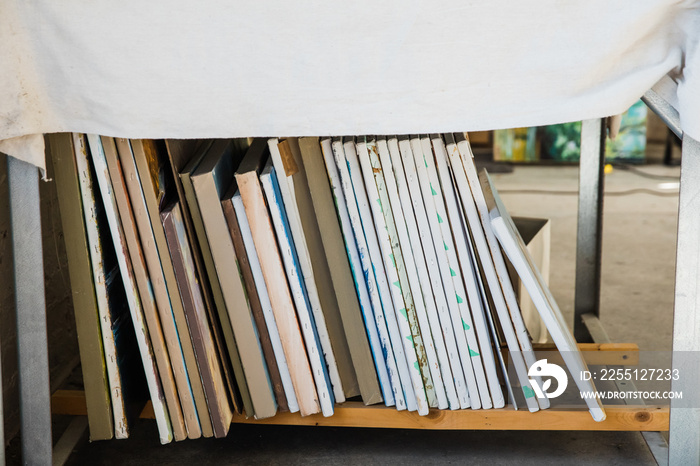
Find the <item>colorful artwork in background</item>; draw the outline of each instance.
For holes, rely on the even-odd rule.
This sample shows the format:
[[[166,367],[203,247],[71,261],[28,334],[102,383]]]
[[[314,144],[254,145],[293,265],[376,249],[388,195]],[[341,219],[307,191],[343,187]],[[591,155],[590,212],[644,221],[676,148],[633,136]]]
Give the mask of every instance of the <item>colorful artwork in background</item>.
[[[534,128],[519,128],[494,131],[494,161],[531,162],[545,160],[568,162],[578,162],[580,155],[581,121],[565,123]],[[647,108],[641,100],[635,103],[622,115],[621,126],[617,137],[613,140],[609,138],[606,141],[606,160],[621,161],[635,163],[641,163],[645,159]]]
[[[510,129],[498,130],[494,131],[494,137],[493,156],[495,161],[532,162],[540,161],[540,145],[537,137],[538,127],[523,127]]]
[[[645,158],[647,135],[647,115],[648,107],[640,100],[631,106],[629,110],[622,115],[622,120],[620,130],[616,138],[612,140],[608,138],[606,141],[606,158],[620,161],[639,162],[643,162]]]
[[[622,114],[621,124],[619,132],[615,139],[606,138],[606,159],[610,160],[642,163],[645,157],[647,108],[642,101],[637,101],[629,110]],[[576,122],[562,124],[543,127],[541,136],[542,152],[542,158],[556,161],[577,162],[580,157],[580,145],[581,123]]]

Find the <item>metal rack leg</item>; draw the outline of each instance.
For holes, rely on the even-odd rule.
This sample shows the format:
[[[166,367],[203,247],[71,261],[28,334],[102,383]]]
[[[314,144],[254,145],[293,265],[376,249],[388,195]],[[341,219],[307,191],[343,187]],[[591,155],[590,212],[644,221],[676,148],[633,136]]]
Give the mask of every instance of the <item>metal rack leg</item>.
[[[579,177],[579,197],[578,216],[574,322],[574,336],[578,342],[592,342],[591,335],[582,320],[582,315],[590,313],[599,316],[602,240],[603,194],[603,176],[606,132],[605,119],[594,119],[582,121],[580,166]]]
[[[45,465],[52,463],[52,446],[49,377],[42,246],[38,169],[32,165],[8,156],[8,177],[10,201],[10,216],[12,227],[12,247],[13,251],[17,324],[22,454],[24,464]]]
[[[698,369],[689,354],[697,354],[700,350],[700,295],[699,291],[700,273],[700,192],[700,143],[684,135],[682,145],[682,155],[677,245],[673,340],[673,368],[678,370],[681,377],[676,381],[672,381],[671,390],[683,392],[683,400],[671,400],[669,451],[669,465],[700,464],[700,397]]]

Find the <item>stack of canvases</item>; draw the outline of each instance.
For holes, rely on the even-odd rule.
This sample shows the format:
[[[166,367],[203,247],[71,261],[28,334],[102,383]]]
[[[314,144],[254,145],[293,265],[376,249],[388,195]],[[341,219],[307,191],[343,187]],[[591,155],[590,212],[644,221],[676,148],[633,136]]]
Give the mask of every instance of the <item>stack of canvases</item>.
[[[477,175],[468,141],[461,135],[374,137],[183,141],[130,140],[78,134],[51,142],[69,256],[92,439],[128,436],[129,422],[150,395],[162,442],[207,436],[225,437],[235,411],[263,420],[283,411],[332,416],[335,404],[360,395],[365,404],[380,403],[426,416],[430,409],[487,409],[505,407],[504,388],[514,406],[524,403],[531,412],[549,407],[549,399],[537,396],[527,371],[536,361],[505,266],[504,249],[528,289],[573,374],[586,367],[554,301],[529,258],[485,171]],[[517,380],[510,381],[500,348],[508,347]],[[588,404],[595,420],[606,417],[598,400]],[[575,378],[581,390],[592,390],[592,383]]]

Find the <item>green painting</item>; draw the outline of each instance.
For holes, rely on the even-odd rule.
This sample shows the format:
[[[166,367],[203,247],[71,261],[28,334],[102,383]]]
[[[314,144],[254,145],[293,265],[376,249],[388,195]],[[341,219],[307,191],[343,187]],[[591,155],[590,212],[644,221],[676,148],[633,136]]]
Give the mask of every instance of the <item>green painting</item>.
[[[580,155],[581,121],[571,122],[540,127],[506,129],[494,131],[494,160],[499,161],[524,162],[536,162],[542,160],[561,162],[578,162]],[[632,105],[622,116],[620,129],[615,139],[606,138],[606,160],[640,163],[645,159],[647,107],[641,100]]]
[[[606,160],[613,161],[643,162],[645,156],[646,142],[646,130],[647,108],[642,101],[637,101],[627,112],[623,113],[619,132],[614,140],[609,138],[606,139]],[[580,145],[581,125],[580,121],[548,126],[541,128],[542,159],[569,162],[577,162],[580,157]]]

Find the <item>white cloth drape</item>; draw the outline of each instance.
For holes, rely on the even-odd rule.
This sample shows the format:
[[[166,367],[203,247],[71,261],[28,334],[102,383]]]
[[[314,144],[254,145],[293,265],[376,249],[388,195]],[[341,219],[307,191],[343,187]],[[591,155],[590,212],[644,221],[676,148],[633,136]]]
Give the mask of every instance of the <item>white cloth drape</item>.
[[[0,150],[44,167],[42,133],[65,131],[85,132],[133,138],[391,134],[478,130],[556,123],[621,113],[669,71],[677,77],[679,108],[684,131],[700,140],[700,59],[698,55],[700,16],[697,3],[662,0],[527,0],[361,1],[317,0],[301,2],[239,0],[199,2],[174,1],[38,1],[0,0],[0,141]]]

